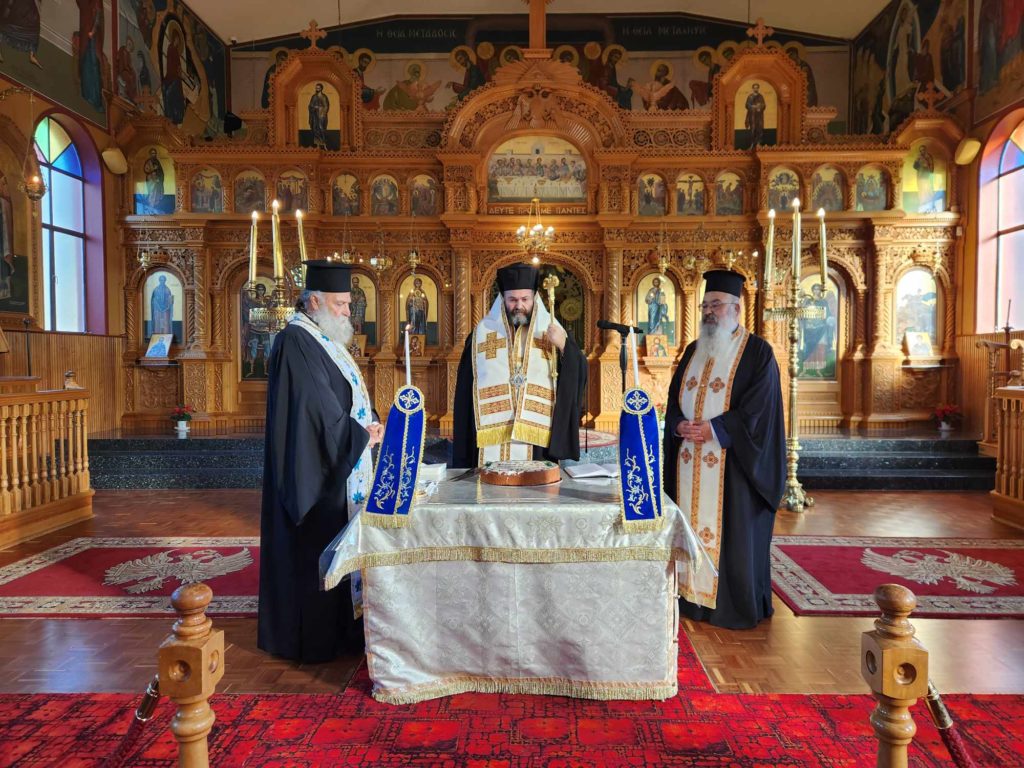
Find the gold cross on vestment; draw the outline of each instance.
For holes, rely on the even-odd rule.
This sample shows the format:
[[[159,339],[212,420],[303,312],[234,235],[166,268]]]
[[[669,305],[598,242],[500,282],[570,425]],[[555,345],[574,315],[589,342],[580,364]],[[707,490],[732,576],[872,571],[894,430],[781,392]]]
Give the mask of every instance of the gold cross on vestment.
[[[774,35],[775,31],[772,27],[765,26],[763,18],[759,17],[755,26],[746,30],[747,37],[756,38],[757,46],[762,47],[764,39]]]
[[[534,345],[541,351],[542,356],[546,359],[550,360],[552,356],[553,352],[552,353],[553,346],[552,342],[546,337],[541,337],[533,340]]]
[[[495,359],[498,350],[506,346],[506,341],[498,339],[498,333],[489,331],[484,342],[477,345],[477,353],[481,352],[485,353],[485,359]]]
[[[300,36],[310,41],[310,49],[318,49],[318,40],[326,37],[327,33],[319,28],[317,23],[315,20],[311,20],[307,29],[299,34]]]
[[[929,111],[934,110],[936,103],[943,98],[943,94],[935,87],[933,82],[928,82],[925,88],[919,91],[917,99],[924,104]]]

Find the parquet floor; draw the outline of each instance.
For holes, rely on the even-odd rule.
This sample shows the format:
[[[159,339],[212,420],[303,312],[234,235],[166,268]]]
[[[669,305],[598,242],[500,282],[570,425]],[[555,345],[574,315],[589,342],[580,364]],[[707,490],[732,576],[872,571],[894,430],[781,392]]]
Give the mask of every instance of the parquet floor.
[[[776,598],[775,616],[752,631],[728,631],[686,621],[685,627],[714,685],[722,692],[861,693],[868,691],[859,674],[860,634],[873,626],[869,618],[798,617]],[[141,692],[154,672],[156,648],[170,631],[169,619],[0,619],[0,692]],[[987,493],[896,493],[817,492],[817,505],[806,514],[779,513],[775,529],[777,534],[1024,538],[1023,532],[992,521]],[[80,536],[259,535],[259,492],[246,490],[196,491],[99,491],[94,499],[96,518],[0,552],[0,566]],[[915,619],[918,636],[930,652],[930,675],[942,693],[1024,693],[1024,621]],[[215,625],[226,631],[226,674],[218,690],[225,692],[334,692],[346,683],[360,659],[343,658],[326,665],[298,666],[268,657],[255,647],[255,619],[218,619]]]

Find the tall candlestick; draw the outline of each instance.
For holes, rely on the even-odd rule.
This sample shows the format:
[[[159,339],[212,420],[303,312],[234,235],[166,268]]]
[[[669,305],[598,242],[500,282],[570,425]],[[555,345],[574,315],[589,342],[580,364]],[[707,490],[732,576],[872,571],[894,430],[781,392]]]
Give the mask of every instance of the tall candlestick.
[[[820,224],[820,272],[821,282],[823,293],[827,285],[827,270],[828,266],[827,262],[826,241],[825,212],[824,208],[819,208],[817,214]]]
[[[250,234],[249,267],[249,281],[250,285],[255,286],[257,275],[257,241],[258,237],[257,232],[258,213],[253,210]]]
[[[1005,327],[1010,328],[1010,322],[1012,302],[1012,298],[1008,300],[1008,304],[1006,316],[1006,320]]]
[[[774,274],[774,247],[775,219],[776,213],[774,209],[770,209],[768,213],[769,218],[768,233],[764,265],[764,287],[766,291],[770,289]]]
[[[305,262],[307,259],[306,247],[304,239],[303,222],[303,213],[301,209],[296,211],[297,233],[298,237],[300,261]]]
[[[411,386],[411,373],[410,350],[410,345],[409,336],[411,325],[407,324],[405,328],[404,344],[405,348],[405,362],[406,384],[407,386]]]
[[[629,344],[632,360],[632,364],[634,379],[634,387],[639,387],[639,371],[636,341],[636,337],[632,327],[631,326],[629,333]]]
[[[276,199],[272,201],[272,243],[274,274],[275,279],[280,278],[284,276],[284,263],[283,250],[280,237],[279,203]]]
[[[801,225],[800,200],[796,197],[791,204],[794,210],[793,223],[792,248],[792,264],[793,280],[794,286],[798,286],[800,281],[801,261]]]

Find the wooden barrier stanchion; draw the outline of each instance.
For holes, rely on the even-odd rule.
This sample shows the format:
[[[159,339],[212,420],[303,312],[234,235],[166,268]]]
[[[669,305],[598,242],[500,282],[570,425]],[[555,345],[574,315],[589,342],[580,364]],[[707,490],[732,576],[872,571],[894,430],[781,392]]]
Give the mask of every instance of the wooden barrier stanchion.
[[[882,613],[881,617],[875,620],[875,630],[863,633],[861,647],[861,672],[878,703],[869,719],[879,741],[876,768],[908,768],[907,748],[917,731],[909,708],[928,692],[928,651],[914,638],[915,630],[907,618],[916,606],[916,598],[910,590],[900,585],[884,584],[875,589],[874,598]]]
[[[179,768],[209,768],[207,737],[216,718],[207,701],[223,675],[224,633],[220,630],[213,630],[211,621],[204,613],[212,598],[213,592],[206,584],[198,583],[180,586],[172,595],[171,601],[179,617],[173,627],[173,634],[162,643],[158,652],[160,691],[176,703],[177,710],[170,727],[179,745]]]

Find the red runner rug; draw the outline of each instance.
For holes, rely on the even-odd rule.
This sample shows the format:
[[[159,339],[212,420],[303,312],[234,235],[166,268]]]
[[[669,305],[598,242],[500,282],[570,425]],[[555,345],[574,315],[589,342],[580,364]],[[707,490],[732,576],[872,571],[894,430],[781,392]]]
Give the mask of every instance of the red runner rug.
[[[210,764],[222,768],[353,766],[380,768],[435,766],[477,768],[668,768],[674,766],[738,766],[742,768],[777,766],[861,766],[873,764],[877,746],[868,719],[875,702],[868,696],[739,695],[714,693],[684,634],[680,643],[680,694],[665,702],[603,702],[557,697],[502,694],[463,694],[407,706],[389,706],[372,700],[365,666],[359,671],[348,688],[336,695],[216,695],[211,702],[217,718],[210,740]],[[117,694],[78,695],[0,695],[0,767],[97,766],[118,748],[140,697]],[[1024,765],[1024,696],[946,696],[973,758],[987,766]],[[177,749],[167,729],[174,705],[163,699],[154,718],[145,728],[125,764],[139,768],[173,766]],[[922,705],[912,711],[919,729],[910,751],[910,765],[919,768],[949,767],[950,759]]]
[[[210,538],[182,537],[163,538],[79,538],[0,568],[0,616],[87,618],[122,616],[159,616],[174,615],[169,599],[172,592],[183,583],[203,581],[212,588],[215,596],[207,613],[217,616],[244,616],[256,614],[258,589],[259,559],[259,537]]]
[[[775,536],[772,545],[773,588],[777,595],[798,615],[829,615],[874,616],[879,613],[872,597],[875,588],[882,583],[897,583],[908,587],[918,598],[913,617],[978,618],[1024,617],[1024,540],[793,536]]]

